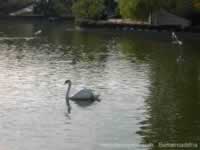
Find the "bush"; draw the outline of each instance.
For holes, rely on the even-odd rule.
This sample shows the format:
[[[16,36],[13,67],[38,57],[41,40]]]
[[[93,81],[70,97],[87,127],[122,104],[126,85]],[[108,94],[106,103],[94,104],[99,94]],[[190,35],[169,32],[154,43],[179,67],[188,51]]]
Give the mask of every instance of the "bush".
[[[104,0],[78,0],[74,2],[72,8],[73,15],[74,15],[76,19],[100,19],[104,14],[105,7],[104,2]]]

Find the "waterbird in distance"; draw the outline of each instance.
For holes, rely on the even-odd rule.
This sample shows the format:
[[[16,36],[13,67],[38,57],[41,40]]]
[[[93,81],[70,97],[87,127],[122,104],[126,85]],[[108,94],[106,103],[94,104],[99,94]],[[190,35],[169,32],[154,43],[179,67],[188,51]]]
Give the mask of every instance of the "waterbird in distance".
[[[176,34],[174,33],[176,32],[172,32],[171,36],[172,40],[172,43],[175,44],[179,45],[183,45],[183,42],[179,40]]]
[[[78,101],[85,101],[89,102],[100,101],[99,96],[100,95],[95,95],[91,89],[83,89],[81,90],[77,93],[71,97],[69,95],[72,84],[71,80],[66,80],[64,84],[68,84],[68,88],[66,94],[66,103],[68,107],[68,111],[70,114],[71,110],[71,107],[69,101],[69,100]]]
[[[39,30],[34,33],[35,37],[36,36],[41,34],[42,32],[42,30]]]
[[[76,63],[80,61],[76,58],[73,58],[70,64],[73,65],[78,64]]]

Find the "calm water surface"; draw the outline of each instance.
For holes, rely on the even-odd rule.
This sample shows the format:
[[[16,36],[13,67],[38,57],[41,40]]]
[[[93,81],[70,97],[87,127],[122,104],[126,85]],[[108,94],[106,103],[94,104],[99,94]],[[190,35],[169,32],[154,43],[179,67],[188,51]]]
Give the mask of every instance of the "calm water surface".
[[[0,21],[0,28],[0,146],[0,150],[68,150],[111,150],[122,149],[126,150],[133,149],[149,150],[166,149],[164,148],[158,148],[158,143],[200,143],[200,96],[199,92],[200,86],[200,54],[199,35],[183,34],[178,34],[185,44],[181,47],[171,44],[170,38],[170,34],[166,32],[160,33],[152,32],[148,33],[140,32],[132,32],[132,33],[116,31],[96,30],[77,30],[72,23],[51,23],[39,21],[33,22]],[[96,93],[101,95],[101,102],[97,102],[84,104],[71,102],[72,109],[72,113],[68,115],[65,99],[65,93],[67,88],[64,84],[65,79],[71,79],[73,83],[71,94],[73,94],[85,87],[94,89]],[[33,33],[40,29],[44,32],[37,37],[33,37]]]

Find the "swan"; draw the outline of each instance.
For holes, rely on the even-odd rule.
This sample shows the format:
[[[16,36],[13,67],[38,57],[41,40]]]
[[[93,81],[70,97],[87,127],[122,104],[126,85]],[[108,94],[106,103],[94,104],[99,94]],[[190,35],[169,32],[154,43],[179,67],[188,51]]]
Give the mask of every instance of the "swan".
[[[176,32],[172,32],[171,36],[173,41],[171,42],[174,44],[183,45],[183,42],[179,40],[178,39],[178,38],[175,33]]]
[[[79,60],[75,58],[73,58],[70,64],[73,65],[78,64],[76,63],[80,61]]]
[[[91,89],[83,89],[78,92],[74,95],[70,97],[69,95],[72,84],[71,80],[66,80],[64,84],[68,84],[68,88],[66,94],[66,103],[68,107],[68,112],[72,111],[71,110],[71,107],[69,101],[69,100],[78,101],[85,101],[89,102],[100,101],[99,96],[100,95],[95,95]]]

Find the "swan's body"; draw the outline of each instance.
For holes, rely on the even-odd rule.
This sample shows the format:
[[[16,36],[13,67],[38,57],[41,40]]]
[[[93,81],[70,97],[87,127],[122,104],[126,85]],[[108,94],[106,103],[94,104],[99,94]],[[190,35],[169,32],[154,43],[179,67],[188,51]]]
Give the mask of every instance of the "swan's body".
[[[178,38],[175,33],[176,32],[172,32],[171,36],[173,41],[172,42],[173,44],[182,45],[183,45],[183,42],[179,40],[178,39]]]
[[[87,100],[91,100],[92,101],[97,99],[96,95],[94,95],[91,89],[83,89],[71,97],[70,98],[70,99],[75,101],[78,100],[84,101]]]
[[[73,83],[69,80],[67,80],[66,79],[65,84],[68,84],[68,88],[66,94],[66,102],[68,106],[68,111],[70,112],[71,109],[69,101],[70,99],[74,101],[88,101],[92,102],[95,101],[99,101],[99,95],[95,95],[91,89],[83,89],[71,97],[69,95],[72,84]]]

